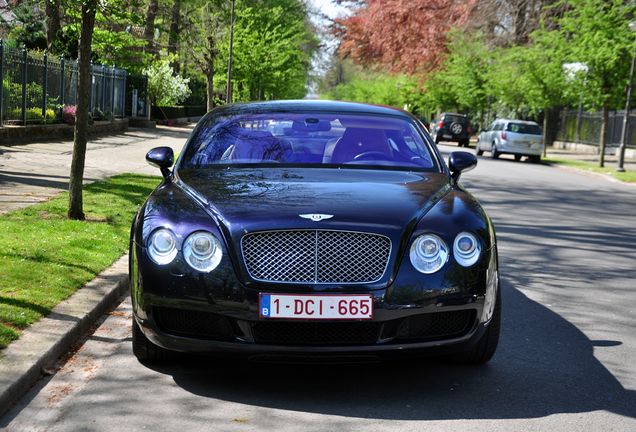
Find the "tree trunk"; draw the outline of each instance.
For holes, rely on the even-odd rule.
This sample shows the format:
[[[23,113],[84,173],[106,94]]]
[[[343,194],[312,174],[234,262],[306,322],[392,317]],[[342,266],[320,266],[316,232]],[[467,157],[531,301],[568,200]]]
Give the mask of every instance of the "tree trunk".
[[[213,84],[214,72],[212,69],[211,73],[209,70],[207,74],[206,73],[207,89],[207,112],[211,111],[214,107],[214,93]]]
[[[78,54],[78,86],[76,116],[74,135],[74,144],[69,186],[69,202],[68,219],[84,220],[82,192],[83,184],[83,177],[87,144],[90,90],[91,47],[97,4],[97,0],[87,0],[83,5],[81,11],[81,27]]]
[[[599,148],[599,167],[604,167],[604,159],[607,137],[606,138],[609,113],[609,101],[606,100],[603,105],[603,116],[601,128],[601,134]]]
[[[171,22],[170,27],[169,40],[168,53],[176,55],[177,53],[177,46],[179,37],[180,29],[180,6],[181,0],[175,0],[172,10]],[[180,63],[176,60],[172,65],[175,74],[179,74],[180,70]]]
[[[151,0],[148,6],[146,14],[146,24],[144,34],[144,39],[146,40],[147,44],[144,50],[147,53],[158,55],[158,51],[155,46],[154,42],[155,28],[154,24],[158,9],[158,0]]]
[[[56,40],[57,36],[57,32],[61,29],[60,19],[60,15],[59,2],[54,0],[45,0],[46,27],[46,31],[47,47],[48,52],[53,53],[53,45]]]

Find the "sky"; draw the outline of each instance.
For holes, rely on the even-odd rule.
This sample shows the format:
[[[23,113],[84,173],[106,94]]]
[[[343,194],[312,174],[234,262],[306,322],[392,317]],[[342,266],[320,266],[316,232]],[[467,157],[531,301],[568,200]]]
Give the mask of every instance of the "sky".
[[[331,2],[331,0],[314,0],[314,5],[324,13],[331,18],[335,18],[338,14],[340,12],[345,10],[345,8],[341,6],[336,5]]]

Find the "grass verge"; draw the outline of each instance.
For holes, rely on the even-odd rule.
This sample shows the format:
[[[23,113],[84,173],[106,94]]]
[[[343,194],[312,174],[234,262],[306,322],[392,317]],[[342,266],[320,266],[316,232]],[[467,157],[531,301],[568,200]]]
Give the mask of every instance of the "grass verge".
[[[128,248],[130,227],[134,214],[154,188],[160,183],[160,177],[144,175],[123,174],[85,186],[83,193],[85,221],[72,221],[67,219],[68,203],[68,192],[46,202],[8,213],[0,216],[0,231],[2,235],[0,246],[0,350],[20,336],[21,331],[48,314],[61,301],[67,298],[124,254]]]
[[[613,167],[606,167],[600,168],[597,164],[568,159],[550,158],[543,158],[542,160],[549,163],[562,165],[603,174],[608,175],[624,182],[636,182],[636,171],[632,171],[628,170],[624,172],[616,172]]]

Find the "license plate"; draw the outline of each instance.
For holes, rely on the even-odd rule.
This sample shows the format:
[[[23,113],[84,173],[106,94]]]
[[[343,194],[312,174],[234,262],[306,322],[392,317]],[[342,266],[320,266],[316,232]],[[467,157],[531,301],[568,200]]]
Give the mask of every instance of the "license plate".
[[[330,319],[373,319],[373,295],[298,295],[276,294],[260,294],[259,305],[260,317],[265,318]]]
[[[452,135],[447,134],[443,134],[443,138],[451,139],[452,137]]]

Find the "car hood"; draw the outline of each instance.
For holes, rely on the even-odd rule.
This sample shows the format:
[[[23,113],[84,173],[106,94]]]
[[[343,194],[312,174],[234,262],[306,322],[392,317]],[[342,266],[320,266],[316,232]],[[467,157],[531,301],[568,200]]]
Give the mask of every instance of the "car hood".
[[[386,235],[396,240],[403,236],[407,227],[413,228],[420,216],[437,202],[449,188],[447,175],[443,173],[425,173],[379,170],[351,169],[305,169],[283,168],[241,169],[233,168],[210,170],[180,170],[176,177],[176,184],[190,196],[202,204],[217,221],[225,233],[236,239],[249,232],[284,229],[333,229],[372,232]],[[321,221],[312,220],[310,215],[325,215]]]

